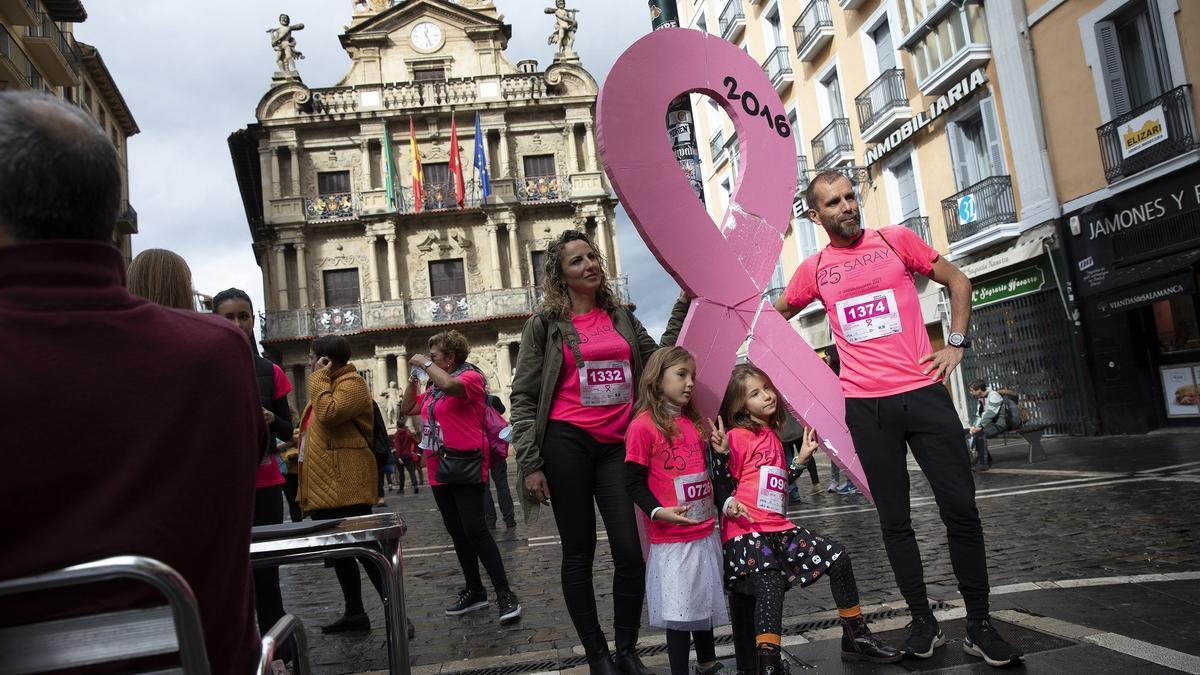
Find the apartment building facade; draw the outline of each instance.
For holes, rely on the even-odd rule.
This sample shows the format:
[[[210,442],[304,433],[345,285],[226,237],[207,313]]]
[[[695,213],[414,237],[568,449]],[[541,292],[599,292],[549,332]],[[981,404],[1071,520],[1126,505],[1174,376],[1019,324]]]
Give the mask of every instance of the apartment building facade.
[[[1200,424],[1200,320],[1200,148],[1197,144],[1195,83],[1200,77],[1200,5],[1184,0],[1028,0],[1026,22],[1044,117],[1045,140],[1062,214],[1058,224],[1075,305],[1073,315],[1084,337],[1083,362],[1092,385],[1094,428],[1102,433],[1142,433],[1153,428]]]
[[[129,201],[127,141],[140,131],[112,75],[95,47],[76,41],[72,26],[86,20],[87,13],[80,0],[0,0],[0,90],[27,90],[42,91],[75,103],[87,111],[111,139],[118,152],[121,167],[122,205],[112,243],[121,251],[127,262],[132,258],[131,237],[138,231],[137,215]]]
[[[835,168],[857,181],[864,226],[906,225],[964,270],[975,286],[971,335],[974,344],[950,385],[961,412],[966,414],[965,381],[977,377],[1021,391],[1036,421],[1054,434],[1086,431],[1086,397],[1081,389],[1077,332],[1069,317],[1065,273],[1055,233],[1060,210],[1045,146],[1031,56],[1021,32],[1026,12],[1018,0],[678,0],[683,25],[732,41],[760,62],[782,100],[793,129],[800,177],[790,231],[772,283],[774,295],[802,261],[828,242],[822,230],[806,218],[802,194],[813,174]],[[738,179],[738,152],[735,131],[713,102],[694,96],[700,137],[709,212],[719,222]],[[939,349],[948,330],[949,299],[941,287],[918,276],[918,290],[931,343]],[[815,303],[792,321],[803,336],[818,350],[833,342],[822,307]]]
[[[598,162],[593,125],[597,84],[572,52],[560,54],[544,71],[532,60],[510,61],[505,51],[512,31],[489,0],[411,0],[383,9],[366,2],[340,39],[350,58],[349,73],[333,87],[310,88],[298,77],[277,77],[257,107],[254,123],[230,136],[230,148],[264,284],[263,345],[296,384],[297,408],[304,404],[308,344],[316,336],[341,333],[352,342],[354,361],[377,395],[408,377],[408,356],[427,352],[427,338],[450,327],[463,332],[473,345],[470,360],[483,370],[494,393],[507,398],[521,330],[538,299],[546,246],[565,229],[586,229],[598,244],[610,277],[624,296],[615,231],[615,200]],[[458,204],[452,172],[452,120],[455,125],[466,187],[463,202]],[[484,195],[483,181],[472,160],[477,139],[483,144],[491,195]]]

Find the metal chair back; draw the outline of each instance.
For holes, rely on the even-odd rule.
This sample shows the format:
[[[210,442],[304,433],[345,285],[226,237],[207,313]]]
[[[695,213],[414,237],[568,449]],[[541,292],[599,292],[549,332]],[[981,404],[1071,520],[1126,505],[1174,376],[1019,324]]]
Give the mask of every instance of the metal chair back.
[[[40,574],[0,582],[0,597],[87,585],[111,580],[132,580],[152,586],[164,596],[167,604],[155,607],[100,613],[0,628],[0,675],[23,675],[175,653],[179,654],[180,670],[184,675],[208,675],[210,671],[196,599],[186,580],[168,565],[150,558],[137,556],[117,556]]]

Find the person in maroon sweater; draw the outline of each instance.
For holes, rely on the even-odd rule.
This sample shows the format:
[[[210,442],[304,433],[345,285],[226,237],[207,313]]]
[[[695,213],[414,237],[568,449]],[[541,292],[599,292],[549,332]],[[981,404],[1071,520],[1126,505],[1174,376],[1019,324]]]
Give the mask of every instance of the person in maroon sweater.
[[[5,422],[0,457],[4,477],[0,491],[1,579],[16,578],[115,555],[141,555],[158,559],[180,572],[196,593],[212,673],[252,673],[258,654],[249,551],[255,472],[267,437],[245,336],[225,318],[166,308],[131,295],[125,288],[125,262],[110,242],[121,199],[118,157],[109,139],[81,110],[43,94],[0,92],[0,363],[5,363],[0,408]],[[108,583],[61,592],[0,598],[0,625],[162,603],[161,596],[143,586]],[[64,487],[61,474],[65,466],[89,478]]]

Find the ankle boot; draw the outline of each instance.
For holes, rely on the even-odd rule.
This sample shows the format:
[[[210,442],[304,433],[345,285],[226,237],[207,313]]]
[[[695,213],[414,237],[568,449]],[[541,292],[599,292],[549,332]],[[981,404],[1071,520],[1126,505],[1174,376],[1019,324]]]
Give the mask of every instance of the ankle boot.
[[[611,655],[606,653],[594,659],[589,657],[588,662],[589,671],[590,675],[621,675],[621,671],[616,666]]]
[[[846,661],[866,661],[874,663],[895,663],[902,659],[903,653],[883,643],[874,636],[869,629],[865,617],[860,615],[851,619],[839,619],[843,629],[842,646],[842,659]]]
[[[616,653],[613,658],[620,671],[627,675],[654,675],[653,671],[647,669],[645,665],[636,653],[636,645],[638,637],[638,629],[615,627],[615,635]]]
[[[781,647],[770,645],[760,645],[757,649],[757,675],[790,675],[790,670],[787,665],[782,659]]]

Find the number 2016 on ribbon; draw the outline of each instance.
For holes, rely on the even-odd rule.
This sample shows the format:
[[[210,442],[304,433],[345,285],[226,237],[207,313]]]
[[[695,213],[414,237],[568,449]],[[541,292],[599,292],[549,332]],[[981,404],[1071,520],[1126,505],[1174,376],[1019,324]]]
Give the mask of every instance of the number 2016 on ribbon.
[[[726,96],[731,101],[740,99],[743,108],[749,115],[762,117],[766,118],[768,126],[783,138],[791,137],[791,130],[786,118],[783,114],[772,115],[768,106],[762,105],[754,92],[748,90],[738,93],[738,82],[734,76],[726,76],[722,82],[728,89]]]

